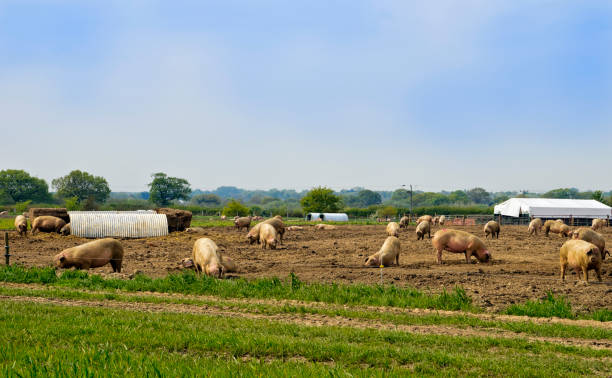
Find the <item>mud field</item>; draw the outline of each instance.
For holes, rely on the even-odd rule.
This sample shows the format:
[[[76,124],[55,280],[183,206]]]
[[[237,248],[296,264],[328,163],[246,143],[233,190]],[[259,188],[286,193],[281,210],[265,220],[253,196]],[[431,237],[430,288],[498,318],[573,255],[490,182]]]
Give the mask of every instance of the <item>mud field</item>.
[[[547,290],[567,296],[577,310],[589,310],[612,307],[612,259],[605,259],[603,270],[603,283],[597,282],[594,271],[589,271],[590,286],[576,284],[577,277],[573,272],[567,275],[565,284],[559,280],[559,248],[566,239],[556,235],[529,237],[525,226],[503,226],[499,240],[486,240],[493,259],[491,263],[480,264],[473,258],[473,264],[466,264],[463,254],[443,253],[443,265],[436,264],[434,251],[429,239],[417,241],[413,227],[401,231],[400,239],[402,250],[399,267],[384,268],[383,283],[401,286],[407,285],[438,293],[442,288],[451,289],[456,285],[464,287],[476,304],[493,311],[510,305],[544,297]],[[373,284],[380,282],[380,269],[363,267],[365,258],[379,249],[386,237],[385,225],[377,226],[339,226],[337,230],[323,231],[307,226],[301,231],[286,231],[283,245],[275,250],[261,250],[258,245],[249,245],[245,238],[246,232],[227,227],[211,228],[200,234],[174,233],[166,237],[122,241],[125,253],[122,272],[127,275],[137,270],[156,278],[179,270],[178,263],[183,257],[190,257],[192,244],[199,237],[209,237],[217,242],[223,252],[236,261],[240,270],[229,277],[275,277],[284,278],[292,271],[303,281],[347,283],[356,282]],[[89,240],[72,236],[64,237],[54,234],[39,234],[22,239],[11,231],[11,261],[26,266],[51,266],[53,255],[66,248],[80,244]],[[457,227],[483,237],[482,226]],[[612,227],[603,231],[607,245],[612,245]],[[94,271],[107,274],[112,272],[110,265]]]

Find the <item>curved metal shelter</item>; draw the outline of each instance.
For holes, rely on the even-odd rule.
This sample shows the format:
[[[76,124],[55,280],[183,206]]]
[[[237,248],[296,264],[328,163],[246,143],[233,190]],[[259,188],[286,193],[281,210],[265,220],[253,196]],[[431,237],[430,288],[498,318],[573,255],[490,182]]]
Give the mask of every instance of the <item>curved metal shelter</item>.
[[[344,222],[348,221],[348,215],[345,213],[310,213],[306,215],[306,220],[311,221],[329,221]]]
[[[140,238],[162,236],[168,235],[168,224],[166,215],[162,214],[158,214],[153,211],[72,211],[67,213],[70,217],[71,231],[72,235],[89,238],[117,237],[126,238]]]

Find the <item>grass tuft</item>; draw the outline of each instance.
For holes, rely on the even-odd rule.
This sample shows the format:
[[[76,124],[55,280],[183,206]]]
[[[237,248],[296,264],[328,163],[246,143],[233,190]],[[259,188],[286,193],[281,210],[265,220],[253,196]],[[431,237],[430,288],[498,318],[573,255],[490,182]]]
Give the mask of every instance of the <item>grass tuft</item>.
[[[56,276],[54,268],[29,268],[13,265],[6,267],[0,267],[0,281],[4,282],[45,284],[93,290],[118,289],[131,292],[148,291],[154,292],[211,295],[227,298],[267,298],[300,300],[310,302],[320,302],[340,304],[359,305],[388,306],[408,308],[422,308],[446,310],[461,310],[475,312],[481,311],[472,304],[472,299],[468,296],[463,288],[456,287],[451,291],[444,290],[438,294],[428,293],[409,287],[381,286],[382,285],[307,283],[303,282],[293,273],[284,281],[276,277],[270,278],[222,280],[205,276],[198,276],[192,271],[186,271],[179,274],[171,274],[162,278],[153,278],[143,275],[137,275],[131,280],[109,278],[105,279],[98,275],[92,275],[82,271],[64,271],[62,275]]]

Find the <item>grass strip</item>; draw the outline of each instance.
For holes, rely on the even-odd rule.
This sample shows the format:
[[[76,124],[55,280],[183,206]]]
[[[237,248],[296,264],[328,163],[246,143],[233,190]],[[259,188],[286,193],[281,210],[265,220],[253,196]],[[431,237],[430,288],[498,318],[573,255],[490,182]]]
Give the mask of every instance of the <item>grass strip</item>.
[[[0,282],[27,283],[35,283],[93,290],[118,289],[131,292],[146,291],[165,293],[212,295],[224,298],[261,298],[290,299],[304,301],[356,305],[390,306],[404,308],[420,308],[446,310],[459,310],[475,312],[480,311],[472,303],[472,299],[466,294],[463,288],[456,287],[450,292],[444,290],[438,294],[427,293],[413,288],[375,285],[351,284],[304,283],[292,273],[285,282],[277,278],[261,278],[250,280],[243,279],[221,280],[205,276],[197,276],[193,271],[186,271],[179,274],[171,274],[162,278],[151,278],[144,275],[136,275],[133,280],[107,279],[81,271],[65,271],[59,278],[53,268],[28,268],[14,265],[0,267]]]
[[[395,325],[422,326],[432,325],[437,326],[441,325],[464,329],[468,328],[492,330],[496,329],[535,336],[548,337],[608,340],[612,338],[612,330],[588,326],[584,326],[557,324],[539,324],[527,321],[512,321],[486,320],[467,315],[413,314],[400,314],[361,309],[325,307],[306,305],[249,303],[226,300],[195,298],[172,298],[148,295],[126,295],[114,292],[95,293],[63,288],[18,288],[0,287],[0,295],[15,296],[24,296],[48,298],[96,301],[113,301],[131,303],[173,304],[207,306],[223,310],[239,311],[266,315],[289,314],[301,315],[299,314],[321,315],[332,317],[341,317],[349,319],[371,320]]]
[[[223,375],[236,372],[248,375],[262,375],[260,361],[274,361],[263,365],[270,375],[290,375],[309,376],[327,373],[334,375],[358,373],[399,375],[409,373],[420,375],[507,375],[560,376],[589,374],[610,375],[612,371],[612,352],[544,343],[486,337],[467,337],[413,334],[394,331],[363,330],[344,327],[309,327],[258,320],[185,314],[151,313],[100,308],[72,307],[26,303],[6,302],[0,308],[0,343],[8,347],[0,349],[0,368],[7,375],[73,374],[78,375],[123,375],[127,374],[178,375],[209,374],[208,367]],[[242,358],[257,359],[255,366],[242,362]]]
[[[544,299],[527,301],[523,304],[514,304],[503,310],[503,314],[513,315],[517,315],[535,317],[555,317],[571,319],[589,319],[601,321],[612,321],[612,311],[609,309],[599,309],[591,313],[581,314],[576,313],[572,308],[571,303],[563,296],[556,296],[549,290]]]

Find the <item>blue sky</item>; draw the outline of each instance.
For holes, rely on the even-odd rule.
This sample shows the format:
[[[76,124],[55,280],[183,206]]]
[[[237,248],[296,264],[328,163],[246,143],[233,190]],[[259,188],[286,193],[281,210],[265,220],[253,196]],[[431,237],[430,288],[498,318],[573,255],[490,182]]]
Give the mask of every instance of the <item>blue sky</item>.
[[[604,1],[218,1],[0,1],[0,124],[2,128],[1,168],[20,168],[49,181],[77,168],[106,177],[114,191],[144,191],[153,171],[188,179],[194,188],[210,189],[224,184],[248,188],[307,188],[322,184],[336,189],[360,186],[387,191],[411,183],[421,190],[464,189],[480,186],[490,190],[520,190],[543,191],[557,187],[610,190],[612,183],[607,155],[611,138],[612,68],[612,5]]]

